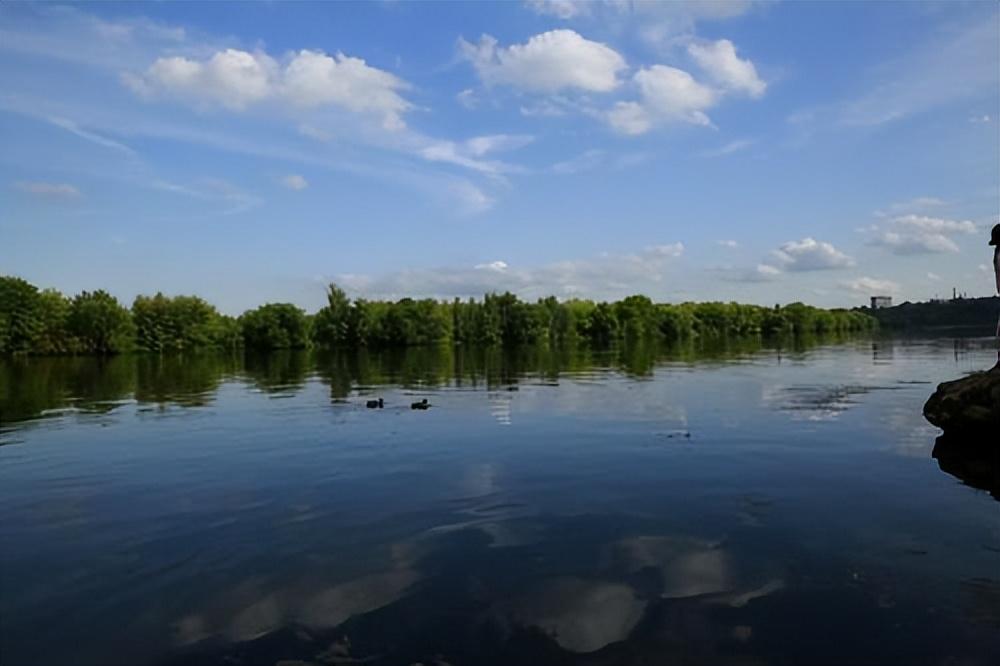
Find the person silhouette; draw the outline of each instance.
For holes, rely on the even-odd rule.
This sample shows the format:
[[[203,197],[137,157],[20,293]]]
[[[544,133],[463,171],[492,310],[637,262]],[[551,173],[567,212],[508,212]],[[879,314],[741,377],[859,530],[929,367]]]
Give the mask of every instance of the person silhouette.
[[[1000,224],[996,224],[992,229],[989,245],[994,246],[994,250],[993,265],[995,274],[997,294],[1000,295]],[[996,368],[1000,369],[1000,317],[998,320],[996,334],[998,342],[998,358]]]

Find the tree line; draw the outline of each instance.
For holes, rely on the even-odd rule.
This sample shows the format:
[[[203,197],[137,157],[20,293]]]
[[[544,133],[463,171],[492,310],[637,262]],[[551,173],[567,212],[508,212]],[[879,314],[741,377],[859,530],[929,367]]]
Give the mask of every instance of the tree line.
[[[799,303],[771,307],[723,302],[660,304],[638,294],[613,303],[576,299],[561,301],[552,296],[529,303],[510,293],[485,295],[482,300],[401,299],[393,302],[350,298],[335,284],[328,287],[326,304],[313,315],[290,303],[267,303],[233,318],[196,296],[137,296],[129,309],[104,290],[83,291],[70,299],[54,289],[41,290],[21,278],[0,275],[0,354],[110,354],[131,351],[157,352],[213,349],[386,348],[446,344],[461,345],[584,344],[603,346],[634,340],[676,342],[698,337],[804,335],[871,331],[877,320],[858,310],[822,309]]]

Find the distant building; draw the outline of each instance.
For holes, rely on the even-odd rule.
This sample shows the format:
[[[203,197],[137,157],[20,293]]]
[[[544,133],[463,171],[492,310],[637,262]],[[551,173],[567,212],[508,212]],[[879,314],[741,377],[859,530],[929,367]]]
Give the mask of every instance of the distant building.
[[[874,309],[887,308],[892,307],[892,296],[871,296],[871,308]]]

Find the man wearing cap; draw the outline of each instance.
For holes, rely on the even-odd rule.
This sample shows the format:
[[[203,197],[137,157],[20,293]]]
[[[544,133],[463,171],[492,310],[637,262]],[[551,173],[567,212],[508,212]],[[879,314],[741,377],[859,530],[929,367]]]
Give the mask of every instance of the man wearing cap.
[[[994,256],[993,260],[996,282],[997,293],[1000,294],[1000,224],[996,224],[992,229],[989,245],[994,246]],[[995,332],[1000,342],[1000,319],[998,319],[997,332]],[[1000,368],[1000,349],[998,349],[998,358],[997,367]]]

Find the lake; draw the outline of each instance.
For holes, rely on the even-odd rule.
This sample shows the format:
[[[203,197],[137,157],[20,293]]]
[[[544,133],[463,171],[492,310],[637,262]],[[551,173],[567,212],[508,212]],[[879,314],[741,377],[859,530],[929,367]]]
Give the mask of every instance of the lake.
[[[676,349],[591,352],[414,350],[382,354],[277,353],[266,357],[155,357],[16,359],[0,364],[0,652],[3,664],[274,664],[286,660],[318,664],[1000,664],[1000,503],[979,485],[990,461],[941,467],[932,455],[938,431],[923,420],[920,409],[938,382],[993,365],[993,339],[860,339],[779,347],[758,342]],[[386,407],[367,410],[364,401],[380,396]],[[410,409],[427,397],[429,410]]]

